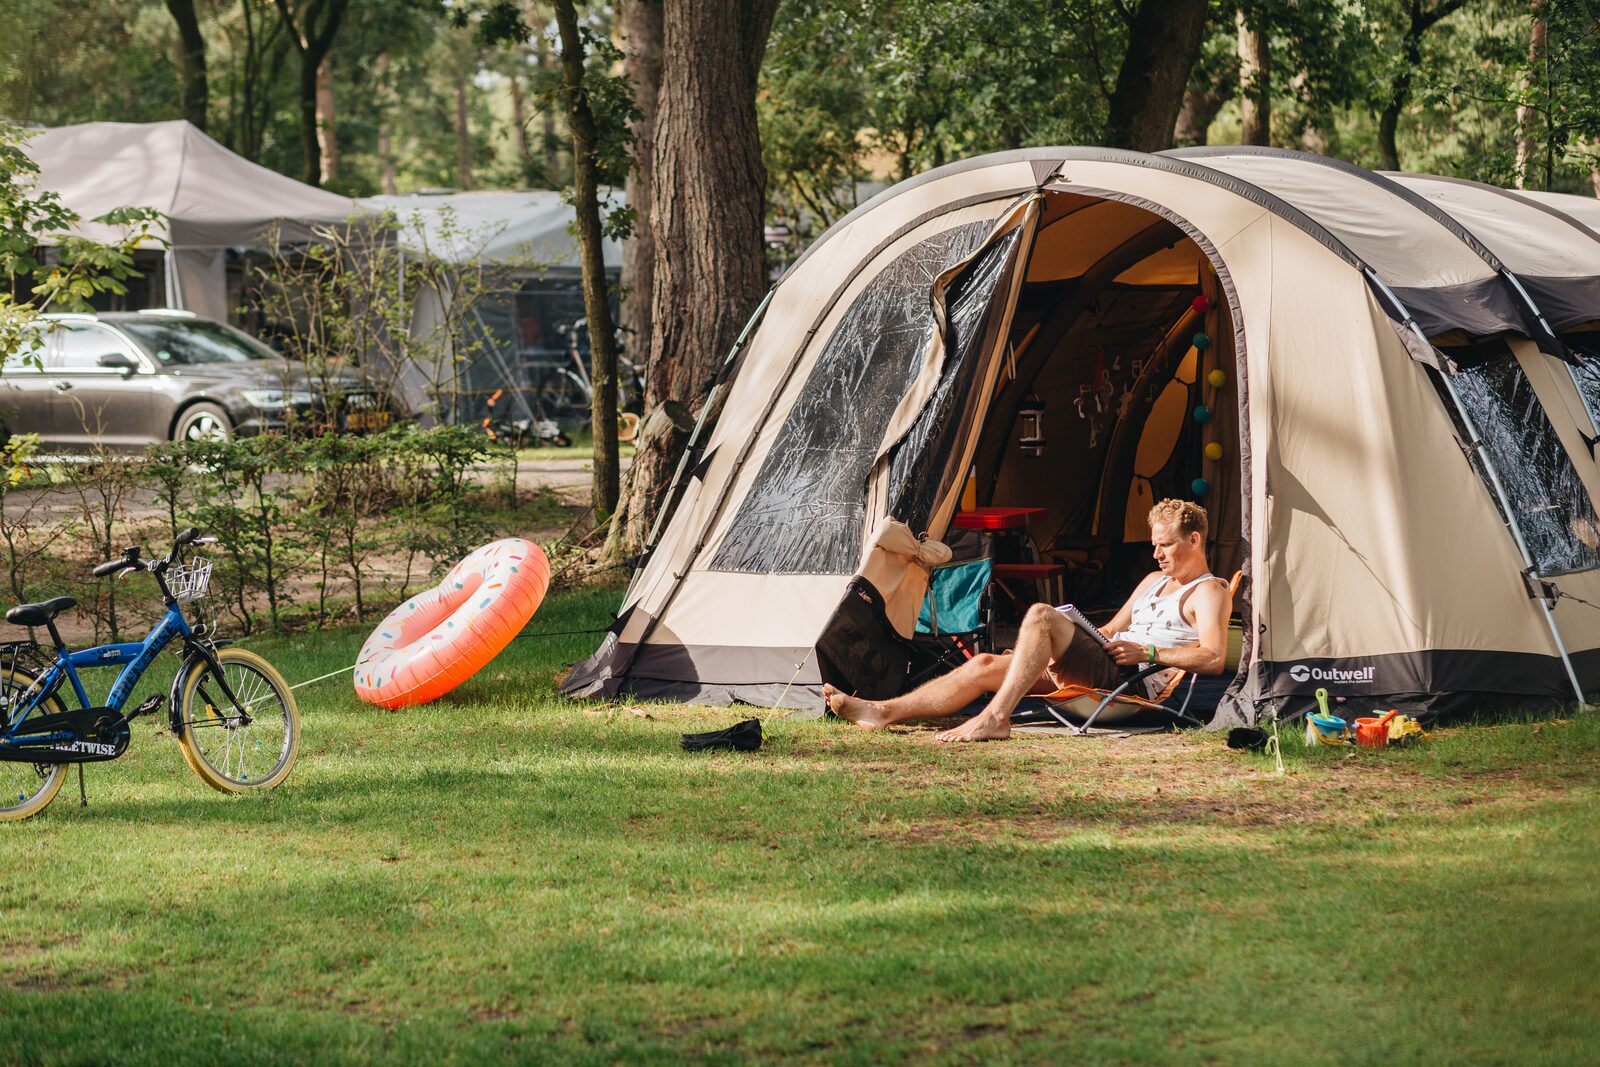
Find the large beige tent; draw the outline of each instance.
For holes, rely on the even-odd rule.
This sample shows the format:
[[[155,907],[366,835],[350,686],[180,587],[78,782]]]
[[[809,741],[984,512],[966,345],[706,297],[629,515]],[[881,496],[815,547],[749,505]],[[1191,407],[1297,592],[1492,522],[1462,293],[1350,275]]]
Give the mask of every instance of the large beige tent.
[[[970,473],[982,504],[1042,508],[1027,532],[1044,555],[1071,564],[1074,587],[1114,599],[1149,567],[1144,513],[1154,498],[1195,495],[1210,509],[1213,570],[1244,570],[1242,661],[1217,721],[1251,720],[1324,687],[1356,703],[1423,711],[1551,704],[1600,690],[1600,471],[1594,457],[1600,378],[1585,355],[1600,308],[1600,238],[1568,210],[1476,185],[1369,171],[1306,154],[1235,148],[1152,154],[1056,147],[983,157],[941,168],[890,189],[830,228],[774,288],[718,380],[727,402],[716,424],[701,428],[659,529],[602,647],[570,675],[567,691],[818,708],[821,682],[879,697],[906,685],[907,641],[928,574],[902,547],[904,532],[945,538]],[[1043,448],[1020,448],[1025,409],[1038,424]]]
[[[156,234],[167,242],[163,276],[166,305],[225,321],[230,317],[225,260],[227,249],[265,248],[275,235],[290,244],[310,239],[316,225],[338,225],[364,213],[354,200],[295,181],[234,154],[185,120],[148,123],[94,122],[39,131],[26,148],[40,169],[40,187],[54,192],[86,221],[77,228],[81,235],[105,241],[122,235],[117,229],[89,221],[118,207],[152,207],[164,216]]]

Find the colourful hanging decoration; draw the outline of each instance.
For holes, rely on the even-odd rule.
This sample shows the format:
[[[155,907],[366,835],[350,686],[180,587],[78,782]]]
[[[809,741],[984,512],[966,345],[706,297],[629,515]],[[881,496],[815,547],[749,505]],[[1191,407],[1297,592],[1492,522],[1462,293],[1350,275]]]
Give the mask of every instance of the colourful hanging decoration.
[[[1214,461],[1221,460],[1223,453],[1223,449],[1221,444],[1217,442],[1211,442],[1206,445],[1204,449],[1204,454],[1208,460]]]
[[[1206,296],[1201,294],[1195,296],[1191,302],[1191,306],[1195,311],[1203,314],[1209,310],[1212,305],[1210,299]]]
[[[1203,332],[1197,332],[1192,339],[1193,346],[1198,350],[1203,351],[1209,348],[1211,344],[1211,340],[1207,334]]]
[[[1210,421],[1212,414],[1208,407],[1203,404],[1199,404],[1193,409],[1192,416],[1195,422],[1204,424]]]
[[[1196,477],[1191,483],[1191,489],[1194,496],[1199,497],[1205,496],[1209,491],[1210,487],[1208,482],[1205,478]]]
[[[1219,369],[1214,369],[1207,375],[1207,380],[1212,387],[1220,389],[1226,384],[1227,378],[1225,373]]]

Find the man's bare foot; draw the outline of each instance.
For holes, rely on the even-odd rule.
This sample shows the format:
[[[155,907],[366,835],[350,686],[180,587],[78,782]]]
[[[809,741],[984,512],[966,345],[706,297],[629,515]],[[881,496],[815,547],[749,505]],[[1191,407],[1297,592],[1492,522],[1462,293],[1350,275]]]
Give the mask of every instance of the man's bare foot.
[[[1003,740],[1009,738],[1011,731],[1009,715],[997,721],[986,713],[980,713],[961,726],[940,732],[935,739],[940,742],[971,742],[997,740]]]
[[[831,685],[825,683],[822,690],[827,705],[835,715],[864,729],[878,729],[891,724],[886,711],[881,704],[845,694]]]

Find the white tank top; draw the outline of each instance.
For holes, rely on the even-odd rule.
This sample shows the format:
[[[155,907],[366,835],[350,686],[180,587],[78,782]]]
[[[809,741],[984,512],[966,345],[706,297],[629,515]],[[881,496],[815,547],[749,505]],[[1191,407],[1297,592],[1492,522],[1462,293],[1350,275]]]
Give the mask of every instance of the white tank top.
[[[1208,573],[1185,584],[1166,596],[1156,596],[1157,591],[1167,584],[1166,578],[1153,582],[1133,605],[1129,628],[1116,634],[1113,639],[1164,648],[1196,645],[1199,640],[1199,633],[1182,614],[1181,607],[1188,592],[1206,581],[1221,580]],[[1143,684],[1148,694],[1153,697],[1166,687],[1174,671],[1159,671],[1145,679]]]

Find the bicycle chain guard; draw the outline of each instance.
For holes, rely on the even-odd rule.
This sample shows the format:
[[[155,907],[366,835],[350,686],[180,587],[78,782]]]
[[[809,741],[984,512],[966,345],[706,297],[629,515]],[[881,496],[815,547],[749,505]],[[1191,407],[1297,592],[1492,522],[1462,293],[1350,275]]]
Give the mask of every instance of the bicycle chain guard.
[[[108,707],[95,707],[29,718],[24,724],[28,732],[0,745],[0,761],[31,763],[44,765],[109,761],[120,757],[129,746],[130,732],[125,724],[111,733],[109,740],[101,740],[101,731],[115,726],[122,717],[118,712]],[[28,738],[41,736],[71,730],[75,739],[46,744],[26,744]]]

